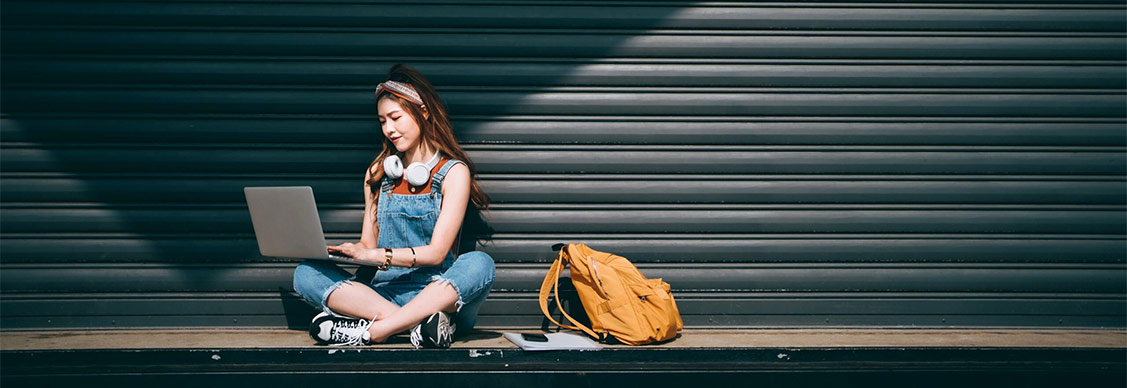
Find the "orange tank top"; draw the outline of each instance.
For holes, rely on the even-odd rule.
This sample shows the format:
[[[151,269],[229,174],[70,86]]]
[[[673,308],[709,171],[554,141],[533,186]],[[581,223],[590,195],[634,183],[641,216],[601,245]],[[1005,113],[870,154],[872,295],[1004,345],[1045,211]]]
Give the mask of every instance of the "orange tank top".
[[[446,162],[451,159],[444,157],[440,157],[440,160],[430,172],[430,176],[424,186],[414,187],[409,184],[406,179],[400,178],[392,189],[393,194],[413,195],[418,194],[427,194],[431,192],[431,182],[433,177]]]

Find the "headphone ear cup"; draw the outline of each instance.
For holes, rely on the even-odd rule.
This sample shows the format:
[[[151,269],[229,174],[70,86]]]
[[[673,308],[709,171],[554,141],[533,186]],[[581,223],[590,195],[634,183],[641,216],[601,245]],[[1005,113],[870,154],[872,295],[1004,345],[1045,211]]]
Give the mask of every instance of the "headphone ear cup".
[[[424,185],[429,179],[430,172],[425,163],[417,162],[408,166],[405,173],[408,183],[415,187]]]
[[[393,179],[397,179],[402,176],[404,171],[402,163],[400,159],[397,155],[392,155],[384,159],[384,163],[383,161],[384,169],[386,175]]]

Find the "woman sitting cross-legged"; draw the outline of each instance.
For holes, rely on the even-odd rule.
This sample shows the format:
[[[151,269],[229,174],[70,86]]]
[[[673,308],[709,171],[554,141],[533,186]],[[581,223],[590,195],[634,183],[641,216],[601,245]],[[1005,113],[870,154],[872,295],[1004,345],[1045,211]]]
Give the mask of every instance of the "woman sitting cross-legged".
[[[387,79],[376,88],[376,99],[383,136],[383,150],[367,169],[364,181],[365,210],[360,242],[326,247],[330,253],[352,257],[372,264],[359,268],[356,277],[329,261],[309,260],[299,265],[294,272],[294,289],[308,301],[323,310],[312,322],[309,333],[318,343],[357,345],[383,342],[392,335],[409,330],[415,347],[448,348],[455,330],[467,331],[475,325],[480,306],[490,292],[494,277],[494,262],[488,254],[478,251],[455,255],[462,224],[470,201],[481,210],[487,209],[489,199],[476,182],[473,164],[457,142],[443,104],[432,85],[417,71],[404,65],[394,65]]]

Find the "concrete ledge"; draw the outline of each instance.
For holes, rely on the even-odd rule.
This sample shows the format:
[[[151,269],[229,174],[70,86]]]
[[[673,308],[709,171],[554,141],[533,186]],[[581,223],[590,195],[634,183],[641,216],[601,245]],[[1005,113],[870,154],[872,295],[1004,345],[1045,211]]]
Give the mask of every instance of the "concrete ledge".
[[[154,386],[167,387],[236,386],[318,386],[329,383],[387,386],[487,386],[491,388],[542,386],[769,386],[951,387],[992,386],[1055,387],[1076,385],[1121,387],[1127,376],[1127,330],[984,330],[850,329],[753,330],[686,330],[680,338],[665,344],[636,347],[613,345],[598,351],[523,352],[494,331],[480,331],[461,339],[447,350],[414,350],[402,335],[387,344],[350,348],[315,346],[303,331],[281,330],[218,329],[214,330],[116,330],[73,332],[0,332],[0,386]]]

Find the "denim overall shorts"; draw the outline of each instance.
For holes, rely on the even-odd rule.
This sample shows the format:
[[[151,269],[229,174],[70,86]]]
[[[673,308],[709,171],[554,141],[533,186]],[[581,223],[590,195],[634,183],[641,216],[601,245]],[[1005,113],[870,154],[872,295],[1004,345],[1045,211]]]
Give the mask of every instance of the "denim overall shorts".
[[[426,286],[435,282],[450,284],[458,293],[457,312],[453,316],[458,332],[472,329],[476,323],[478,313],[492,286],[495,272],[493,260],[488,254],[479,251],[467,252],[456,257],[451,250],[440,265],[431,267],[391,267],[385,271],[378,271],[368,285],[382,297],[399,306],[403,306],[417,295]],[[441,185],[449,169],[461,161],[449,160],[431,177],[431,193],[412,195],[391,193],[396,181],[385,176],[381,182],[377,206],[378,248],[405,248],[429,245],[441,209],[442,197]],[[346,282],[354,282],[356,277],[332,262],[323,260],[307,260],[296,267],[294,275],[294,288],[305,300],[326,312],[330,311],[326,305],[329,295]]]

